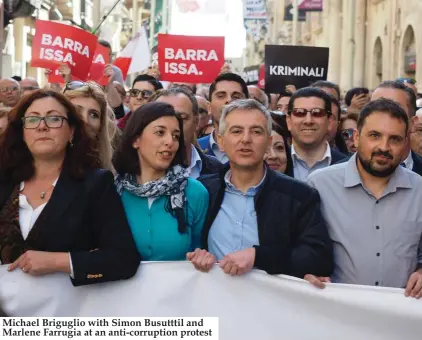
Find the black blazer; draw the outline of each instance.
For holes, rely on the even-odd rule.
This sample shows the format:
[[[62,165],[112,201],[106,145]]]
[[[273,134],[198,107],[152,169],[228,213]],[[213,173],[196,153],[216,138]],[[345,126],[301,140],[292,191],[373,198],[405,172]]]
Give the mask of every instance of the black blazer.
[[[302,278],[307,274],[314,274],[318,276],[330,276],[333,269],[332,243],[320,210],[320,197],[316,190],[301,182],[285,175],[267,168],[267,175],[262,186],[255,197],[255,209],[257,217],[259,245],[254,246],[256,250],[255,267],[266,271],[271,274],[285,274]],[[208,249],[208,234],[219,211],[224,198],[226,185],[223,177],[229,168],[228,164],[220,173],[199,178],[209,192],[210,202],[206,221],[203,228],[203,247]]]
[[[196,147],[196,149],[201,159],[202,163],[201,176],[206,175],[217,173],[222,170],[224,165],[219,161],[216,157],[205,154],[200,148]]]
[[[414,162],[412,171],[422,176],[422,157],[416,153],[412,151],[411,153],[413,161]]]
[[[106,170],[96,170],[87,172],[83,180],[76,180],[70,177],[67,170],[63,169],[49,201],[29,233],[36,233],[36,237],[28,244],[29,249],[51,252],[70,252],[74,274],[72,282],[75,286],[130,278],[135,274],[140,262],[140,256],[136,248],[125,214],[120,198],[116,192],[112,173]],[[0,185],[0,210],[11,195],[12,187],[8,182],[2,181]]]

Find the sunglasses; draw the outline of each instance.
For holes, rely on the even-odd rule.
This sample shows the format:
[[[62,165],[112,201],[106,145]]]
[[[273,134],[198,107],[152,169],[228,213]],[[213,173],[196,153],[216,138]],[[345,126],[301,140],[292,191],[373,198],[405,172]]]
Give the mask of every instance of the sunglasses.
[[[354,129],[350,128],[351,129],[346,129],[341,131],[341,134],[344,139],[344,140],[348,140],[352,139],[353,135]]]
[[[102,87],[94,83],[90,82],[89,83],[80,81],[71,81],[67,83],[66,82],[65,88],[64,88],[62,93],[64,94],[65,92],[70,90],[70,91],[79,89],[83,87],[92,87],[100,89],[102,91],[104,91]]]
[[[150,98],[153,94],[153,92],[148,90],[147,90],[132,89],[128,91],[128,96],[133,97],[139,97],[140,94],[144,100]]]
[[[301,108],[296,108],[292,110],[291,109],[291,114],[296,117],[301,118],[302,118],[306,117],[309,112],[313,118],[318,118],[327,116],[332,113],[331,112],[321,108],[316,108],[309,110]]]
[[[404,83],[416,84],[416,80],[412,78],[408,78],[400,77],[402,78],[398,78],[397,81]]]

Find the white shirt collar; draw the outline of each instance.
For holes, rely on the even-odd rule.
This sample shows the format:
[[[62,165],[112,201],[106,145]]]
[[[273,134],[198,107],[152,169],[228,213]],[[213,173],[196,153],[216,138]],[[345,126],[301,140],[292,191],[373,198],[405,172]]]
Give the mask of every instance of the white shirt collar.
[[[201,159],[199,154],[194,145],[191,145],[191,162],[189,167],[191,170],[198,165],[200,173],[202,170],[202,159]]]
[[[403,163],[404,163],[407,169],[412,170],[413,168],[414,162],[412,156],[412,152],[410,149],[408,156],[404,161]]]
[[[326,142],[326,150],[321,160],[320,160],[317,162],[323,161],[328,158],[330,166],[331,164],[332,159],[331,148],[328,142]],[[293,161],[294,163],[296,160],[297,159],[302,160],[300,156],[296,153],[293,143],[292,142],[291,149],[291,153]]]
[[[218,145],[213,136],[215,129],[211,132],[210,137],[210,143],[211,149],[215,144],[218,148]]]

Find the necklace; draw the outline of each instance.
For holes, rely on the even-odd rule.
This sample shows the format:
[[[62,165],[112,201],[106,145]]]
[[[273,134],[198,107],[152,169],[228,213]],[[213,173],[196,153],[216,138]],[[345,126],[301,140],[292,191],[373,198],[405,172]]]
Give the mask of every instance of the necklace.
[[[46,195],[51,188],[52,186],[51,184],[50,186],[46,191],[42,191],[40,194],[40,198],[44,200]]]

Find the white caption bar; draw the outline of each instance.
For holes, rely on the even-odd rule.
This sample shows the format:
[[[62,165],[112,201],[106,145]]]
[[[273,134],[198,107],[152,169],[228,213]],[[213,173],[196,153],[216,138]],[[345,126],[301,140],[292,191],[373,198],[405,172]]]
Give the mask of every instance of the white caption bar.
[[[141,337],[144,339],[196,339],[219,340],[219,322],[217,317],[199,318],[201,317],[167,318],[158,317],[126,318],[50,318],[11,318],[0,318],[0,339],[7,339],[22,340],[34,337],[41,337],[53,340],[66,339],[125,339],[129,337]]]

